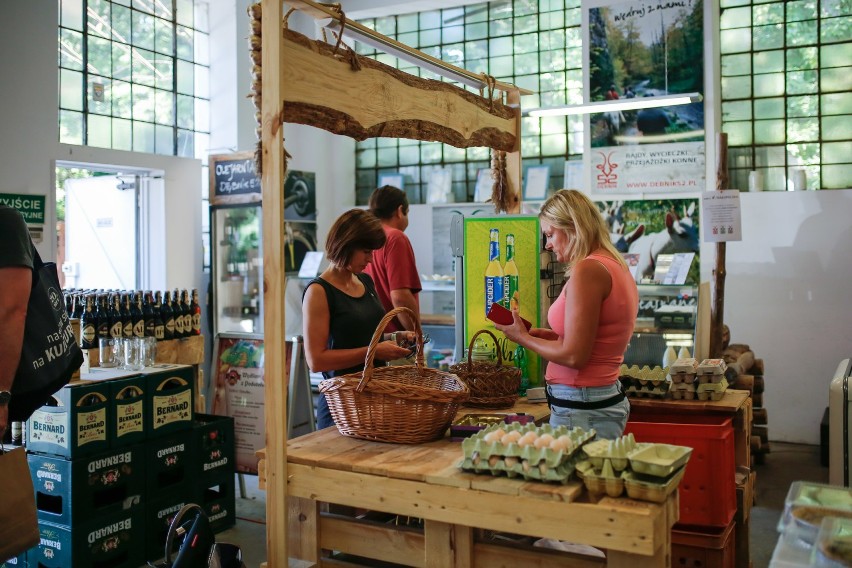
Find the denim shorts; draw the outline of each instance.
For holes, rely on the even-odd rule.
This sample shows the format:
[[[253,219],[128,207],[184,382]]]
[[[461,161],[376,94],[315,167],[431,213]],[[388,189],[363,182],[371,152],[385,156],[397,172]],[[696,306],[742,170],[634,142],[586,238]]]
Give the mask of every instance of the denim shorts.
[[[593,429],[597,432],[596,439],[614,439],[622,436],[628,420],[630,411],[629,399],[625,398],[619,402],[608,407],[599,409],[574,409],[555,406],[551,406],[550,425],[554,426],[563,425],[570,428],[579,427],[585,430]],[[594,402],[607,399],[617,395],[620,391],[617,382],[609,386],[595,387],[574,387],[557,384],[551,384],[546,387],[552,397],[559,399],[586,402]]]

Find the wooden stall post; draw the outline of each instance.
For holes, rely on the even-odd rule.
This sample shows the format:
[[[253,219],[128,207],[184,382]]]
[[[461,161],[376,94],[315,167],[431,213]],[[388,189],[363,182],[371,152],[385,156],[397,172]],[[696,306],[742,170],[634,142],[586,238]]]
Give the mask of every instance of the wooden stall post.
[[[285,322],[283,263],[284,253],[283,184],[285,175],[282,112],[282,4],[280,0],[262,0],[262,65],[263,73],[262,120],[262,158],[263,246],[264,342],[269,348],[265,350],[264,372],[267,475],[266,479],[267,561],[271,568],[288,567],[287,540],[287,513],[286,406]]]
[[[517,214],[521,212],[521,197],[523,193],[522,179],[523,171],[520,146],[521,118],[520,112],[518,112],[516,118],[516,132],[519,134],[515,137],[516,143],[514,150],[506,154],[506,169],[509,191],[514,194],[509,201],[510,205],[506,213]],[[506,101],[508,106],[514,106],[520,110],[520,91],[517,89],[510,89],[506,91]]]
[[[722,357],[723,345],[722,336],[723,332],[725,280],[726,276],[726,242],[717,242],[716,247],[716,258],[713,272],[714,280],[714,292],[712,309],[710,339],[710,356],[714,358]],[[728,184],[727,165],[727,133],[717,133],[717,145],[716,190],[720,191],[726,188]]]

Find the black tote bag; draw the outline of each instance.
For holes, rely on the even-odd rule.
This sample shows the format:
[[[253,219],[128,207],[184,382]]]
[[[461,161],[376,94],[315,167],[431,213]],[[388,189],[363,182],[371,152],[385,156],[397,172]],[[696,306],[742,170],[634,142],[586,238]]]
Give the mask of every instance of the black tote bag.
[[[28,304],[21,357],[11,390],[12,396],[9,406],[9,420],[14,421],[26,421],[34,411],[45,404],[49,397],[68,383],[72,375],[83,364],[83,354],[73,333],[65,307],[62,291],[58,280],[55,262],[44,263],[34,248],[33,281]]]

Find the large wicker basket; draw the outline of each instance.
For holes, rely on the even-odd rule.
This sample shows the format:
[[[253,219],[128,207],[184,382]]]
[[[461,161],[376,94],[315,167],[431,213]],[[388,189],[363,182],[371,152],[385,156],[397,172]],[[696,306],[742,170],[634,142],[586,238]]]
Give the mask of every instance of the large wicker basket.
[[[412,311],[402,307],[389,311],[379,324],[369,345],[363,372],[350,374],[323,380],[318,388],[326,397],[330,411],[340,433],[347,436],[377,441],[411,444],[433,441],[443,436],[461,404],[469,398],[469,389],[455,375],[424,366],[423,337],[419,322],[416,327],[417,343],[416,365],[373,367],[376,349],[386,326],[397,314],[407,311],[417,320]]]
[[[518,399],[521,380],[521,370],[516,367],[504,366],[501,351],[496,337],[488,329],[483,329],[473,334],[468,347],[468,361],[453,365],[449,370],[457,375],[468,387],[471,393],[466,405],[476,407],[495,409],[507,408],[513,406]],[[489,334],[497,346],[497,360],[496,364],[488,362],[472,362],[472,353],[475,340],[482,333]]]

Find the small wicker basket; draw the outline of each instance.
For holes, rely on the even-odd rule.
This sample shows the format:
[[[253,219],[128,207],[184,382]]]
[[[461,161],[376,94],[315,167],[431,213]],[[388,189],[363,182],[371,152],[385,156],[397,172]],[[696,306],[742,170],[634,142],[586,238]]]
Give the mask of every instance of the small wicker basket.
[[[511,407],[517,401],[521,379],[521,370],[516,367],[504,366],[501,351],[493,333],[486,329],[482,329],[473,335],[468,346],[468,361],[452,365],[449,370],[457,375],[468,387],[471,393],[466,405],[479,408],[499,409]],[[473,362],[471,356],[475,340],[482,333],[489,334],[497,346],[497,364],[486,362]]]
[[[453,374],[426,367],[424,362],[422,329],[414,313],[400,306],[388,312],[380,322],[369,344],[364,369],[361,373],[354,373],[323,380],[318,388],[326,397],[330,411],[340,433],[346,436],[384,442],[415,444],[433,441],[444,436],[459,407],[469,396],[469,388]],[[406,311],[416,320],[417,352],[415,365],[373,367],[376,350],[386,326],[396,315]]]

